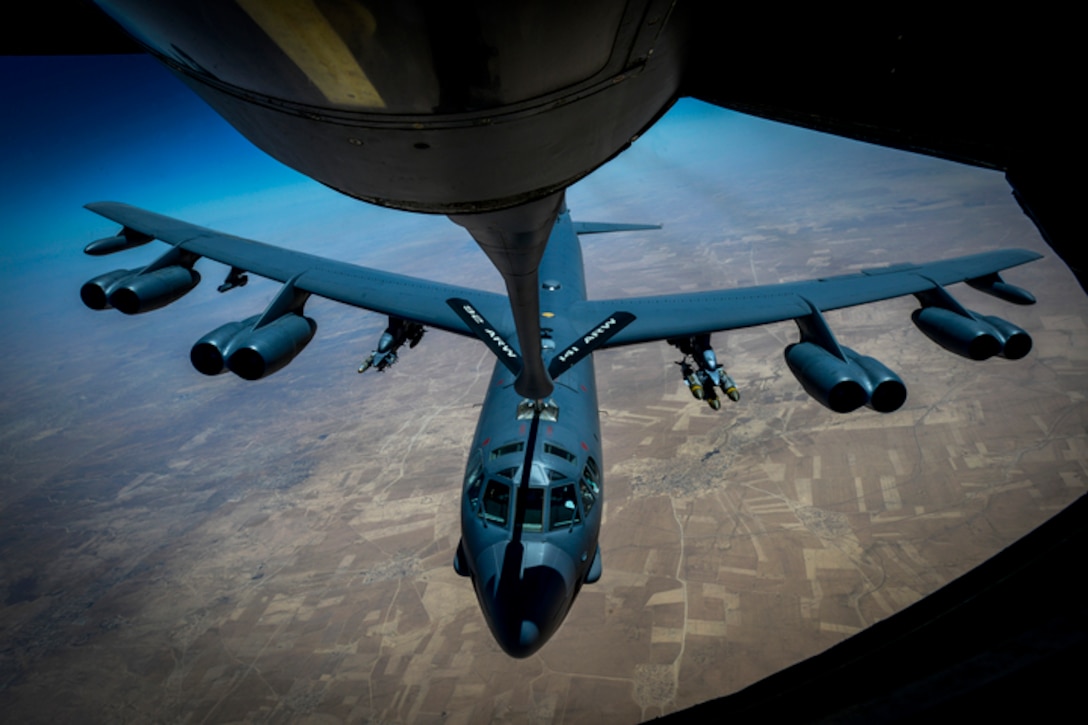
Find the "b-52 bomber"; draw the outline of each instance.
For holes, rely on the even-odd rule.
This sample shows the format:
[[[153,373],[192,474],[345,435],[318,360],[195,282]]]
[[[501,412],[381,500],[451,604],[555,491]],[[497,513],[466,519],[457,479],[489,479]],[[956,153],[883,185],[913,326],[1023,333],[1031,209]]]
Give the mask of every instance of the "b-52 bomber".
[[[261,314],[220,326],[197,341],[190,355],[199,372],[213,376],[228,370],[248,380],[260,379],[286,366],[313,337],[318,325],[303,312],[309,296],[315,295],[389,316],[389,326],[363,368],[388,366],[405,342],[414,347],[427,327],[480,340],[497,357],[467,460],[461,500],[461,539],[452,555],[454,570],[471,580],[487,625],[503,650],[515,658],[532,655],[558,630],[582,586],[603,576],[599,534],[604,503],[603,458],[593,357],[595,350],[663,340],[680,349],[682,384],[716,409],[721,405],[715,387],[734,401],[740,397],[710,345],[712,333],[790,320],[796,323],[800,339],[785,348],[786,364],[807,392],[824,406],[843,414],[865,406],[885,414],[900,408],[907,396],[901,378],[879,361],[839,344],[823,316],[827,311],[913,294],[920,304],[911,319],[926,336],[953,353],[979,361],[993,356],[1020,359],[1031,350],[1031,336],[1012,322],[966,310],[945,288],[959,281],[1013,304],[1033,304],[1032,294],[1003,280],[1000,271],[1040,258],[1026,250],[995,251],[918,265],[905,264],[809,281],[657,296],[594,300],[587,297],[579,234],[649,229],[649,225],[574,222],[561,200],[541,261],[534,303],[539,302],[539,338],[530,346],[518,337],[515,304],[507,296],[380,271],[232,236],[116,202],[92,203],[86,208],[122,226],[115,236],[93,242],[84,249],[89,254],[110,254],[158,240],[171,246],[161,257],[141,269],[120,269],[95,277],[81,288],[86,306],[135,314],[163,307],[192,290],[201,278],[194,265],[202,256],[230,267],[221,292],[243,284],[249,272],[284,284]],[[531,354],[536,353],[550,391],[537,399],[519,393],[516,384]]]

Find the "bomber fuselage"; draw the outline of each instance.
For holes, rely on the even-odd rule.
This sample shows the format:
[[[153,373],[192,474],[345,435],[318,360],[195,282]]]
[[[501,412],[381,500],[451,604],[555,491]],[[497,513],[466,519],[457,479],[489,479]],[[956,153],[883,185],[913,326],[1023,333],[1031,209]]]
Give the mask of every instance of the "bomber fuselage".
[[[482,610],[494,636],[506,652],[517,657],[528,656],[541,647],[560,626],[583,583],[600,576],[598,540],[603,504],[601,444],[593,361],[591,354],[556,378],[553,395],[541,406],[533,407],[514,390],[514,376],[500,363],[494,368],[469,456],[461,504],[462,538],[455,563],[460,573],[471,577]],[[577,329],[563,313],[573,302],[585,299],[586,291],[580,246],[565,209],[559,215],[540,269],[544,364],[587,331]]]

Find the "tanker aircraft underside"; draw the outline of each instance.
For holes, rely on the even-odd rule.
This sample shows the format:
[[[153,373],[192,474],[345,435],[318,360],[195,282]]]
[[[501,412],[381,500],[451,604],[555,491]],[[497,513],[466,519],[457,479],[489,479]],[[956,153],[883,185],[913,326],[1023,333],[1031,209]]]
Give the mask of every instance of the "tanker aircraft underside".
[[[533,307],[539,302],[539,338],[527,345],[518,335],[520,312],[507,296],[389,273],[243,239],[115,202],[90,203],[86,208],[123,226],[115,236],[93,242],[84,250],[91,255],[111,254],[159,239],[171,248],[144,268],[115,270],[88,281],[80,292],[86,306],[135,314],[163,307],[189,292],[201,279],[193,264],[203,256],[230,267],[220,292],[244,285],[249,272],[284,284],[262,313],[220,326],[193,344],[190,360],[199,372],[213,376],[228,370],[248,380],[257,380],[287,365],[312,338],[318,325],[303,313],[308,297],[315,295],[389,316],[389,326],[359,371],[388,368],[405,342],[414,348],[427,326],[481,340],[497,358],[468,458],[461,503],[461,539],[452,555],[455,571],[471,579],[487,624],[500,646],[510,655],[523,658],[538,650],[558,629],[583,584],[597,582],[603,571],[598,540],[603,508],[603,462],[592,352],[600,349],[663,340],[680,350],[680,376],[694,397],[720,409],[720,393],[736,402],[740,394],[711,347],[711,333],[794,319],[801,336],[784,350],[788,367],[812,398],[841,414],[866,406],[886,414],[901,407],[907,391],[899,377],[882,363],[839,344],[824,319],[823,312],[911,294],[921,303],[911,319],[931,339],[956,354],[980,361],[995,355],[1017,360],[1031,351],[1031,336],[1012,323],[965,309],[944,288],[959,281],[1016,305],[1035,302],[1029,293],[1004,281],[998,272],[1040,258],[1025,250],[995,251],[919,265],[904,264],[814,280],[736,289],[605,300],[588,300],[578,234],[657,228],[645,225],[573,222],[560,197],[540,266]],[[528,398],[516,387],[530,354],[538,354],[533,389],[549,392]]]

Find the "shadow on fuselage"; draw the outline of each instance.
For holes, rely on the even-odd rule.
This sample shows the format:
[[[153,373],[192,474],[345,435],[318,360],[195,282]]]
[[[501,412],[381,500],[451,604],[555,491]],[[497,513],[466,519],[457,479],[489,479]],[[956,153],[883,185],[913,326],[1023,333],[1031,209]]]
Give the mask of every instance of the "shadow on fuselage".
[[[493,634],[505,652],[514,657],[527,657],[542,647],[559,627],[570,607],[579,588],[575,585],[576,571],[568,555],[558,547],[545,541],[522,542],[517,532],[513,540],[493,546],[478,564],[477,576],[474,582],[480,604]]]

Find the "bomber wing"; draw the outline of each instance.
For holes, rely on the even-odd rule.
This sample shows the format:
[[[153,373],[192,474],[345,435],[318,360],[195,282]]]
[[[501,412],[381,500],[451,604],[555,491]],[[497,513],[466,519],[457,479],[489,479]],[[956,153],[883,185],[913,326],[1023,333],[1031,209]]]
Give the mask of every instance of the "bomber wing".
[[[383,314],[410,320],[472,338],[477,336],[445,302],[451,298],[467,298],[509,337],[513,326],[506,324],[510,316],[506,297],[497,294],[415,278],[324,258],[223,233],[118,202],[97,202],[85,205],[88,210],[122,225],[126,234],[163,241],[186,253],[220,262],[233,268],[284,283],[291,282],[294,289]]]
[[[1040,259],[1041,255],[1027,250],[1013,249],[988,252],[925,264],[901,265],[863,270],[857,273],[819,279],[733,289],[646,297],[593,300],[578,303],[575,314],[588,323],[619,309],[632,313],[636,318],[601,347],[614,347],[636,343],[697,335],[803,318],[814,313],[844,308],[912,294],[923,295],[957,282],[966,282],[1011,301],[1026,303],[1033,301],[1027,293],[1004,283],[996,275],[999,271]]]

